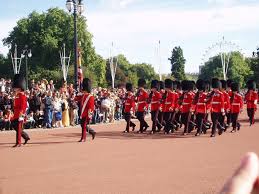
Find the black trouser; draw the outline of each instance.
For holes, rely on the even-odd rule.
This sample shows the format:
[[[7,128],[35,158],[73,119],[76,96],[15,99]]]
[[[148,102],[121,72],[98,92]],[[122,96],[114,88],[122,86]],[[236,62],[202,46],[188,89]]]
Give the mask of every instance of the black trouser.
[[[19,136],[18,138],[19,132],[20,129],[21,131],[21,135],[24,140],[26,140],[30,139],[28,134],[24,131],[23,132],[23,128],[19,129],[19,123],[18,119],[13,121],[12,122],[12,126],[16,132],[16,144],[20,144],[22,142],[19,142]]]
[[[211,114],[212,124],[213,122],[212,129],[212,134],[215,135],[216,134],[216,130],[219,125],[219,119],[222,114],[223,113],[219,113],[213,112]]]
[[[159,110],[155,111],[151,111],[152,126],[152,131],[155,132],[156,132],[156,127],[158,127],[159,131],[162,127],[162,126],[158,119]]]
[[[148,128],[148,125],[144,118],[145,116],[145,112],[137,112],[136,114],[137,118],[140,122],[140,132],[143,132],[144,128]]]
[[[225,118],[226,116],[222,114],[220,114],[219,119],[218,118],[219,124],[220,126],[225,128]]]
[[[126,127],[126,131],[129,132],[129,128],[131,127],[135,127],[135,125],[132,121],[131,123],[131,113],[124,113],[124,117],[127,124]]]
[[[199,133],[200,134],[204,128],[204,122],[206,115],[205,113],[197,113],[196,116],[196,121],[197,129],[197,133]]]
[[[3,126],[1,126],[1,130],[2,128],[6,130],[10,130],[11,128],[11,122],[9,121],[4,121],[3,124]]]
[[[164,125],[164,112],[160,111],[159,110],[158,118],[159,122],[163,125]]]
[[[231,116],[232,126],[235,131],[238,126],[239,129],[240,125],[238,122],[238,119],[239,113],[231,113]]]
[[[227,125],[229,126],[231,123],[231,117],[232,119],[231,113],[227,113],[226,115],[227,119]]]
[[[165,124],[164,131],[168,133],[169,133],[170,130],[172,130],[172,121],[171,120],[172,112],[165,112],[163,113],[163,117]]]
[[[194,115],[190,115],[192,114],[189,112],[186,113],[181,113],[181,121],[183,125],[184,123],[184,133],[188,133],[186,132],[190,133],[194,126],[189,122],[194,120]]]
[[[81,125],[82,131],[81,136],[81,140],[85,140],[86,138],[86,132],[87,132],[92,135],[96,132],[94,130],[88,126],[88,122],[89,122],[86,118],[82,118],[81,121]]]
[[[181,125],[182,124],[181,119],[181,114],[182,113],[178,112],[176,113],[175,114],[175,118],[173,122],[176,124],[180,124]],[[172,117],[172,119],[173,119],[173,118]]]
[[[250,125],[254,124],[254,123],[255,109],[253,108],[248,108],[247,110],[248,118],[249,116]]]

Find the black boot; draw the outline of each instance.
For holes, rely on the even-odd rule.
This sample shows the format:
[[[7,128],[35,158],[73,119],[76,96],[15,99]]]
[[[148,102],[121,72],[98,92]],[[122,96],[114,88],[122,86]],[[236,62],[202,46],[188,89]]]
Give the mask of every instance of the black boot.
[[[30,139],[31,138],[26,138],[28,139],[25,139],[24,145],[26,145]]]

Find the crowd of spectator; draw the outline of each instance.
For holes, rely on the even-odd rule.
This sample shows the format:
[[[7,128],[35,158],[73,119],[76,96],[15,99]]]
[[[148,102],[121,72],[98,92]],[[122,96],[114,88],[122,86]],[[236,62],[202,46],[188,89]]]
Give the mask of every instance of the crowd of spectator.
[[[78,125],[80,121],[79,120],[80,111],[78,102],[75,101],[76,92],[72,84],[63,83],[62,88],[56,88],[52,80],[48,81],[45,79],[37,82],[35,80],[31,80],[29,84],[29,89],[25,93],[28,99],[27,106],[27,111],[24,129],[41,128],[56,128],[74,126]],[[93,94],[95,97],[95,112],[92,120],[92,124],[113,122],[122,119],[123,115],[123,100],[125,93],[125,89],[118,89],[112,90],[100,87],[93,89]],[[13,113],[13,100],[15,97],[12,91],[12,84],[11,80],[0,79],[0,130],[12,130],[11,120]]]

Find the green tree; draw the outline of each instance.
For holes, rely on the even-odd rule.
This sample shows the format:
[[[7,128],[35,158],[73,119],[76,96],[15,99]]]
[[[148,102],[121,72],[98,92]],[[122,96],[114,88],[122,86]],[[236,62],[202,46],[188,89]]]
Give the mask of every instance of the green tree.
[[[73,51],[73,16],[70,14],[58,8],[52,8],[42,13],[32,12],[29,16],[18,21],[17,24],[10,33],[8,37],[3,40],[5,46],[11,46],[11,50],[12,52],[16,43],[18,46],[18,52],[19,54],[24,47],[24,45],[28,45],[32,50],[33,56],[28,63],[31,74],[37,72],[41,69],[47,69],[51,71],[60,71],[61,75],[59,52],[63,44],[66,44],[67,50]],[[78,16],[78,39],[81,43],[82,55],[82,63],[84,67],[86,75],[94,71],[98,85],[99,84],[104,81],[105,70],[105,66],[100,56],[96,55],[92,40],[92,35],[88,32],[87,27],[86,18],[82,16]],[[74,52],[71,52],[71,61],[73,61],[74,56]],[[73,66],[73,63],[69,65]]]
[[[178,80],[184,80],[186,78],[185,73],[185,63],[186,61],[183,55],[183,49],[182,51],[181,47],[175,47],[172,52],[172,54],[171,58],[169,58],[170,63],[171,61],[171,73],[174,78]]]
[[[232,52],[230,58],[229,65],[229,69],[227,75],[228,78],[233,80],[241,84],[243,87],[247,79],[253,75],[253,72],[250,67],[248,61],[244,58],[240,52]],[[205,64],[201,69],[200,73],[199,78],[207,80],[209,80],[213,77],[217,77],[221,79],[223,79],[222,65],[221,61],[221,57],[219,56],[220,55],[213,57],[207,62]]]

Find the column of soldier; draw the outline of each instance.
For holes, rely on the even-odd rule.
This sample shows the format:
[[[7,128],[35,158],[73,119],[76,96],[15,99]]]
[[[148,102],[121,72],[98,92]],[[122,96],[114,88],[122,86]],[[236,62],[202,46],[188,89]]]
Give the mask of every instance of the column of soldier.
[[[146,113],[149,107],[151,108],[151,117],[152,123],[151,134],[157,133],[162,131],[166,134],[173,133],[183,127],[183,136],[196,130],[196,136],[200,136],[202,134],[206,134],[209,129],[211,129],[211,137],[215,137],[217,133],[221,135],[231,127],[231,132],[233,133],[239,131],[241,126],[238,120],[240,113],[243,111],[244,101],[247,105],[247,113],[249,118],[250,126],[254,124],[254,119],[257,106],[258,95],[256,89],[256,84],[254,80],[249,80],[246,85],[248,90],[245,95],[241,95],[239,84],[230,80],[221,80],[214,78],[210,81],[206,81],[199,79],[197,82],[185,80],[181,82],[167,79],[163,82],[156,80],[152,80],[150,93],[145,89],[146,85],[146,81],[143,79],[138,80],[138,90],[136,94],[133,93],[133,87],[131,83],[127,83],[126,86],[127,93],[125,98],[124,107],[124,114],[127,125],[124,133],[130,133],[130,126],[134,132],[136,125],[130,120],[136,110],[136,116],[140,123],[140,128],[138,133],[145,133],[149,127],[148,123],[145,120]]]

